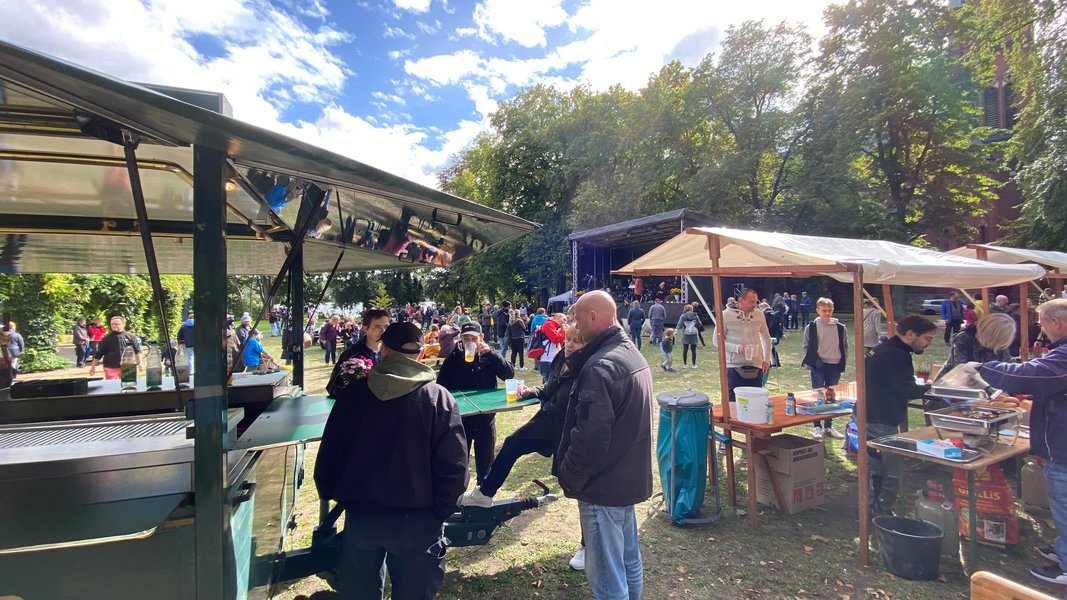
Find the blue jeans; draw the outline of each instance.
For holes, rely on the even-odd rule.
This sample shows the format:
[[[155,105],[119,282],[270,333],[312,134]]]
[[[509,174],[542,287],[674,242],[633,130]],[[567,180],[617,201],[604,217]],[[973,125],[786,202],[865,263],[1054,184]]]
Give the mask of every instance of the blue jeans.
[[[281,323],[277,321],[270,323],[270,336],[273,337],[281,335]]]
[[[673,354],[668,352],[663,351],[662,348],[660,350],[664,357],[664,361],[662,364],[663,368],[668,369],[673,369]]]
[[[194,372],[194,348],[187,346],[186,349],[186,353],[189,365],[189,372],[192,373]]]
[[[506,335],[500,337],[500,352],[501,356],[506,357],[510,341],[510,337]]]
[[[663,341],[664,325],[662,321],[650,321],[651,325],[651,332],[650,343],[658,344]]]
[[[630,326],[630,335],[632,340],[638,349],[641,350],[642,339],[641,332],[641,326]]]
[[[331,341],[327,340],[323,343],[325,343],[325,363],[332,364],[336,362],[337,358],[337,341],[335,340]]]
[[[543,380],[543,384],[547,382],[549,378],[551,370],[551,361],[538,361],[538,371],[542,376]]]
[[[841,369],[835,365],[825,365],[825,366],[811,369],[811,377],[812,389],[823,388],[839,384],[841,373]],[[823,423],[823,427],[832,427],[832,419],[826,419]]]
[[[1067,570],[1067,530],[1067,466],[1048,460],[1044,468],[1049,495],[1050,507],[1057,531],[1057,537],[1053,545],[1057,554],[1060,558],[1060,568]]]
[[[578,501],[579,512],[586,551],[586,574],[593,596],[598,600],[641,600],[643,589],[643,570],[635,514],[633,506],[617,507],[599,505]]]

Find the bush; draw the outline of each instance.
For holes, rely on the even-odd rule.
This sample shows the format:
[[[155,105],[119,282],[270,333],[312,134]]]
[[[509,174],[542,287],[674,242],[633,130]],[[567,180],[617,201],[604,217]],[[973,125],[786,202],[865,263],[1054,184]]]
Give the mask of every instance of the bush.
[[[23,373],[43,372],[68,367],[71,363],[63,358],[51,352],[42,352],[35,348],[27,348],[19,355],[19,370]]]

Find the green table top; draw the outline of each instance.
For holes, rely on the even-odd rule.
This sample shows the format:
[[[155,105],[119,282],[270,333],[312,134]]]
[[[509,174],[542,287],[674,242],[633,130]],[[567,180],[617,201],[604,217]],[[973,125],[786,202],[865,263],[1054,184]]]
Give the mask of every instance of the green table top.
[[[334,399],[325,396],[282,396],[275,399],[235,442],[233,450],[259,449],[315,441],[321,439],[327,419],[333,407]],[[489,390],[453,391],[462,417],[520,409],[539,402],[538,398],[530,398],[507,404],[505,389]]]

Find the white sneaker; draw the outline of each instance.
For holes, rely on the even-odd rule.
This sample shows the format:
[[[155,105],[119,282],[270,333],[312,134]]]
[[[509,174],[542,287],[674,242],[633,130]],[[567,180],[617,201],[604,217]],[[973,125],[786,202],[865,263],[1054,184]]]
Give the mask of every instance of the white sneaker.
[[[570,568],[577,571],[585,571],[585,546],[581,546],[569,562]]]
[[[463,506],[470,506],[486,508],[492,507],[494,502],[492,497],[484,495],[480,490],[480,488],[475,488],[472,492],[465,494],[461,497],[460,504]]]
[[[814,426],[812,430],[812,435],[813,439],[823,439],[823,428],[818,426]]]
[[[845,435],[838,431],[832,426],[823,429],[824,435],[828,435],[832,438],[837,439],[844,439]]]

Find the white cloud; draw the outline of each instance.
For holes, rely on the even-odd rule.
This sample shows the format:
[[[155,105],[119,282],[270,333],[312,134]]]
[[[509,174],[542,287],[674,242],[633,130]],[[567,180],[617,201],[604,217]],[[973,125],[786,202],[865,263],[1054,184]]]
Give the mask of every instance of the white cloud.
[[[396,39],[401,38],[411,40],[415,40],[415,34],[405,31],[403,28],[386,25],[383,30],[382,34],[384,38],[391,39]]]
[[[480,36],[489,42],[499,38],[506,42],[512,41],[526,47],[546,46],[546,30],[564,24],[568,15],[561,5],[561,0],[525,0],[518,2],[511,0],[485,0],[475,7],[474,17]]]
[[[394,0],[395,6],[399,9],[411,11],[411,12],[422,13],[429,11],[431,2],[430,0]]]
[[[453,54],[438,55],[421,59],[405,61],[404,68],[407,73],[417,77],[431,81],[439,85],[456,83],[467,76],[479,71],[482,61],[477,54],[467,49]]]

